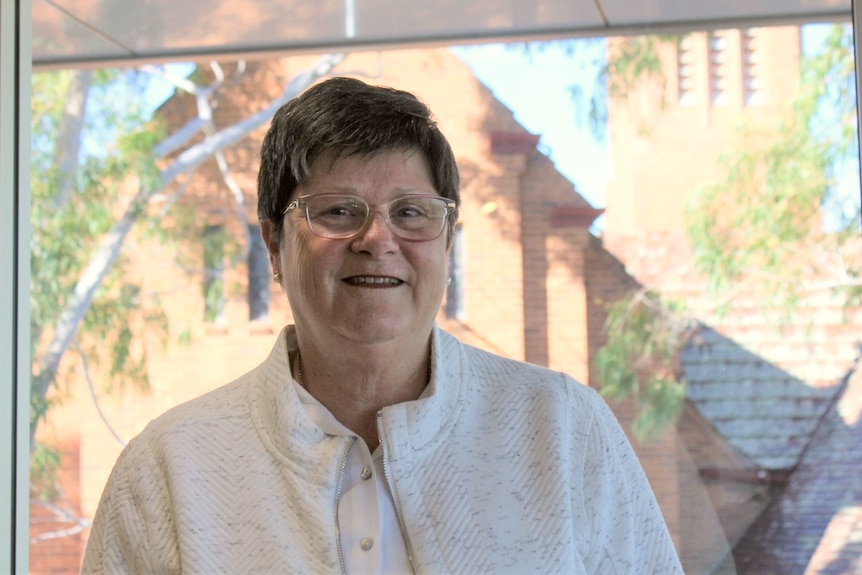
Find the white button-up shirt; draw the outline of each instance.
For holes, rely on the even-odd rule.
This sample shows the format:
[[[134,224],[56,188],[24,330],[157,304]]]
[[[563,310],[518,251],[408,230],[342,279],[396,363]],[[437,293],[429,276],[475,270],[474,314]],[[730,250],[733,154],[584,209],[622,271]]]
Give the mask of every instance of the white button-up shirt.
[[[378,447],[372,455],[365,441],[338,421],[330,411],[299,384],[295,382],[301,400],[311,419],[324,432],[330,435],[356,438],[349,451],[342,479],[342,487],[337,506],[337,517],[340,534],[341,549],[347,575],[399,575],[412,573],[405,542],[402,535],[393,501],[390,495],[384,474],[382,447]]]

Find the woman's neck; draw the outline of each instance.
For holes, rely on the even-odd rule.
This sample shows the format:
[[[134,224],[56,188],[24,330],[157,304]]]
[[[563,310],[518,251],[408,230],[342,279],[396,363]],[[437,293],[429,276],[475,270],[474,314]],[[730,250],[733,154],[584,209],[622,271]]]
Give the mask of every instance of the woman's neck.
[[[430,380],[431,372],[430,342],[413,350],[398,349],[396,353],[381,353],[379,349],[358,351],[354,347],[351,354],[323,353],[313,345],[301,345],[293,361],[293,375],[306,390],[326,407],[341,423],[364,439],[372,451],[378,444],[376,420],[378,412],[387,406],[416,399],[421,395]]]

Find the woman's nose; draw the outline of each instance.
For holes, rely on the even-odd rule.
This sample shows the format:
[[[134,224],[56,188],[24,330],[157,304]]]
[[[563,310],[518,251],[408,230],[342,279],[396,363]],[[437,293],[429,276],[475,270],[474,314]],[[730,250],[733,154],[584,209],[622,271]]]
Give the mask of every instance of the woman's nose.
[[[397,244],[397,237],[392,229],[387,217],[384,213],[378,210],[373,210],[368,216],[362,228],[353,239],[353,246],[355,250],[362,251],[367,251],[376,255],[376,252],[383,253]]]

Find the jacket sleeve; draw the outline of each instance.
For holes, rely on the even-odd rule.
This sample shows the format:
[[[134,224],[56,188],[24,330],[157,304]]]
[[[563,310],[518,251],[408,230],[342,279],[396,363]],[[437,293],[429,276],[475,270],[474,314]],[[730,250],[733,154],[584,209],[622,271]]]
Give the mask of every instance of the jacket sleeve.
[[[101,497],[88,539],[81,574],[86,575],[133,573],[137,574],[160,573],[180,573],[178,546],[168,490],[160,469],[143,439],[139,438],[131,442],[118,458]]]
[[[683,574],[682,569],[668,529],[643,470],[625,434],[608,406],[598,394],[592,393],[592,420],[587,441],[584,464],[583,502],[589,522],[588,553],[584,559],[588,573],[622,575]]]

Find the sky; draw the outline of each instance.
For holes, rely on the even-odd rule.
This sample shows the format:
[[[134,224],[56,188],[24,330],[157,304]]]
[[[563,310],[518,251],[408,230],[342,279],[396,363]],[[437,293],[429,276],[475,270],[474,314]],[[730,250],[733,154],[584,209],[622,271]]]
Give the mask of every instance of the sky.
[[[609,176],[610,164],[606,142],[594,134],[587,120],[588,97],[594,88],[602,62],[603,50],[599,42],[582,40],[547,45],[540,49],[527,50],[524,46],[507,46],[503,44],[479,45],[454,48],[455,53],[469,65],[477,77],[514,113],[516,120],[530,132],[540,136],[539,148],[553,161],[557,170],[573,182],[577,191],[595,207],[604,207],[604,190]],[[586,97],[578,99],[572,96],[572,85],[582,86]]]

